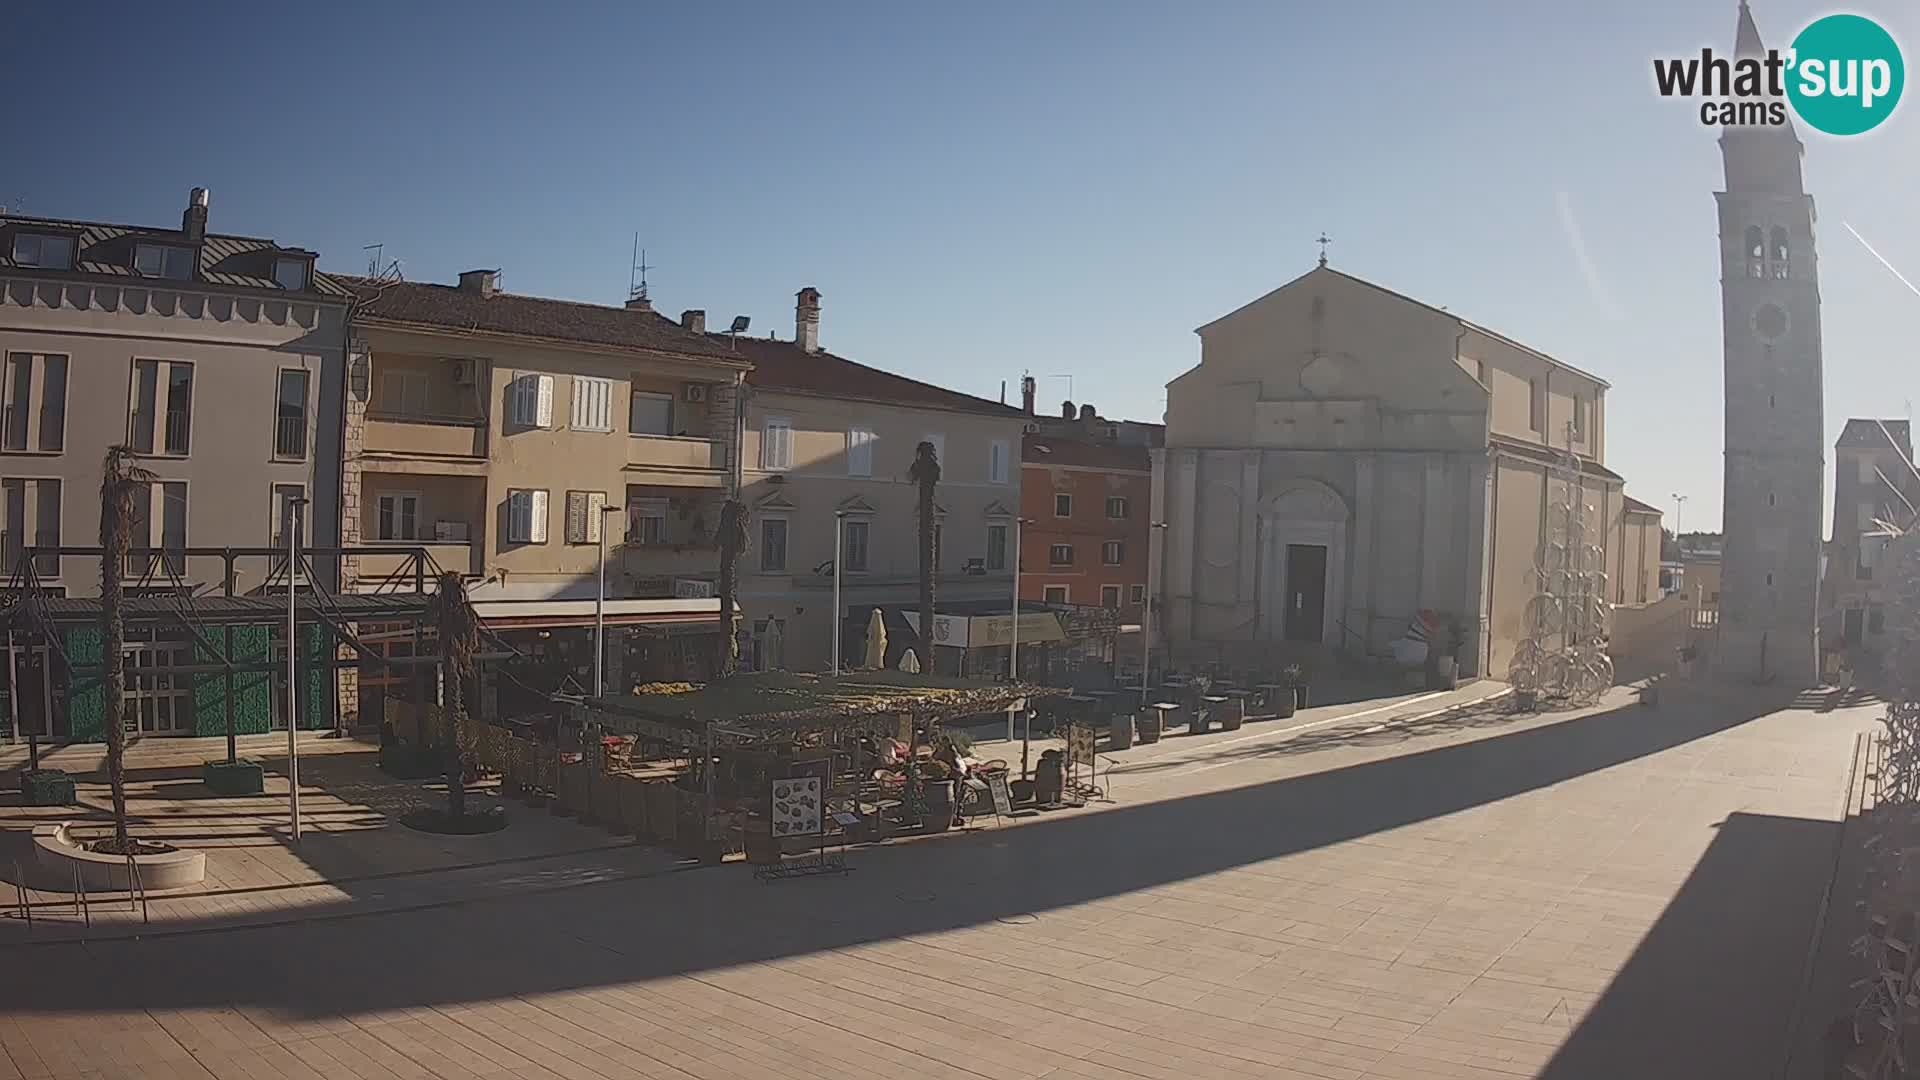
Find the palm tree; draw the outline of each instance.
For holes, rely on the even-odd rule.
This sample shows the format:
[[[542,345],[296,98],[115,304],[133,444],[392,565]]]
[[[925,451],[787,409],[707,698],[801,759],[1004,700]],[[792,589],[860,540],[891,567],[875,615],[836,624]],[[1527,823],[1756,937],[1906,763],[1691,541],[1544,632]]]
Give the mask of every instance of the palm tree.
[[[123,445],[109,448],[104,459],[100,493],[101,593],[104,717],[108,750],[107,759],[115,825],[114,846],[121,854],[131,849],[126,805],[124,756],[126,743],[125,704],[125,627],[122,605],[124,597],[123,576],[137,513],[137,501],[150,495],[154,474],[138,465],[130,448]]]
[[[448,813],[454,817],[463,816],[465,808],[464,772],[460,735],[468,724],[464,696],[467,681],[474,673],[474,657],[478,649],[478,621],[469,601],[464,580],[458,572],[445,572],[437,583],[438,636],[443,650],[445,681],[444,731],[443,736],[449,803]]]
[[[720,515],[717,536],[720,558],[717,589],[719,601],[721,638],[716,663],[716,676],[725,678],[735,673],[738,656],[738,647],[734,621],[734,613],[738,583],[738,564],[749,543],[746,512],[742,504],[737,498],[729,498],[723,505]]]
[[[919,533],[919,653],[923,671],[933,671],[934,569],[936,564],[935,489],[942,473],[933,442],[921,441],[908,476],[919,485],[918,519]]]

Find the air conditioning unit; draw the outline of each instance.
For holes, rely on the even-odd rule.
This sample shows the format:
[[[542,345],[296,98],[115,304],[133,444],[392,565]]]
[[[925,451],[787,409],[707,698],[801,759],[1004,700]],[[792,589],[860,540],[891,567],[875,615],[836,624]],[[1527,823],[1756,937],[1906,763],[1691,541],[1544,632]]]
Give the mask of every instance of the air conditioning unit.
[[[707,386],[702,383],[686,383],[683,388],[683,401],[690,403],[704,403],[707,396]]]
[[[1040,431],[1040,425],[1036,422],[1028,422],[1023,425],[1023,432],[1027,434],[1038,434]]]
[[[474,385],[477,373],[477,362],[470,359],[457,359],[452,362],[452,374],[453,380],[457,385],[468,386]]]

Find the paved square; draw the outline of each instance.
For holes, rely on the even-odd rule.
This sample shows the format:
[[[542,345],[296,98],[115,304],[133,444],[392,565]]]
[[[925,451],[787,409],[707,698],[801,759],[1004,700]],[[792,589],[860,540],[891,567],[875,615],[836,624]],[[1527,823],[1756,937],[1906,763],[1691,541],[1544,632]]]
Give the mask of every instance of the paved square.
[[[1175,740],[1119,755],[1113,805],[855,854],[848,878],[760,884],[738,867],[463,900],[411,912],[372,911],[355,889],[300,924],[76,944],[4,946],[0,1077],[743,1077],[1146,1078],[1771,1077],[1778,1072],[1843,808],[1855,737],[1871,709],[1769,711],[1737,698],[1684,697],[1647,709],[1619,694],[1598,710],[1557,716],[1449,715],[1406,720],[1414,704],[1318,725]]]

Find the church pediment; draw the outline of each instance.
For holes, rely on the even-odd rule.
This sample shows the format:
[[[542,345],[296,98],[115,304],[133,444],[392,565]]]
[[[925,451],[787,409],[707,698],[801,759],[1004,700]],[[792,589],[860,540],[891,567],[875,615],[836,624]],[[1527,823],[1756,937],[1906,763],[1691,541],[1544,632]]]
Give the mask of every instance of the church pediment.
[[[783,491],[775,491],[753,502],[754,511],[771,511],[794,510],[799,509],[786,495]]]

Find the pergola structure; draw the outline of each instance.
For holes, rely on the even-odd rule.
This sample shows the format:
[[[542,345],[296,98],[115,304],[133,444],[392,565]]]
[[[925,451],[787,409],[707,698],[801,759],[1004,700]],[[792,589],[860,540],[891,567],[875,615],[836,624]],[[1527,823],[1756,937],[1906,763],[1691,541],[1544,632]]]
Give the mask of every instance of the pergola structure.
[[[266,674],[285,670],[285,655],[273,657],[274,632],[285,635],[288,624],[289,553],[283,548],[184,547],[132,552],[121,612],[130,640],[164,634],[191,644],[195,662],[127,670],[130,686],[137,680],[189,680],[196,701],[218,695],[224,700],[222,722],[232,755],[236,728],[237,676],[255,674],[263,692]],[[304,690],[313,696],[309,716],[332,713],[315,707],[331,700],[337,670],[368,664],[407,671],[416,705],[437,696],[436,668],[444,659],[437,646],[426,648],[438,612],[431,587],[441,572],[424,546],[382,545],[304,549],[293,567],[292,614],[296,635],[309,643],[298,667],[314,676]],[[16,561],[6,593],[0,596],[0,626],[9,642],[9,688],[16,687],[15,664],[20,648],[41,648],[65,670],[71,702],[97,692],[105,669],[96,638],[102,615],[101,598],[60,596],[38,575],[39,560],[60,557],[102,557],[100,546],[26,547]],[[334,560],[358,556],[399,556],[398,569],[367,592],[341,593],[326,587]],[[410,625],[415,645],[413,656],[390,657],[360,641],[353,628],[361,622]],[[225,571],[217,587],[188,580],[185,567],[192,558],[221,559]],[[268,568],[262,583],[241,593],[237,568],[247,559],[266,560]],[[494,645],[475,659],[495,660],[514,655],[483,627],[482,634]],[[46,734],[45,730],[19,731],[20,695],[12,693],[12,718],[15,734]],[[248,705],[265,699],[256,693]]]

